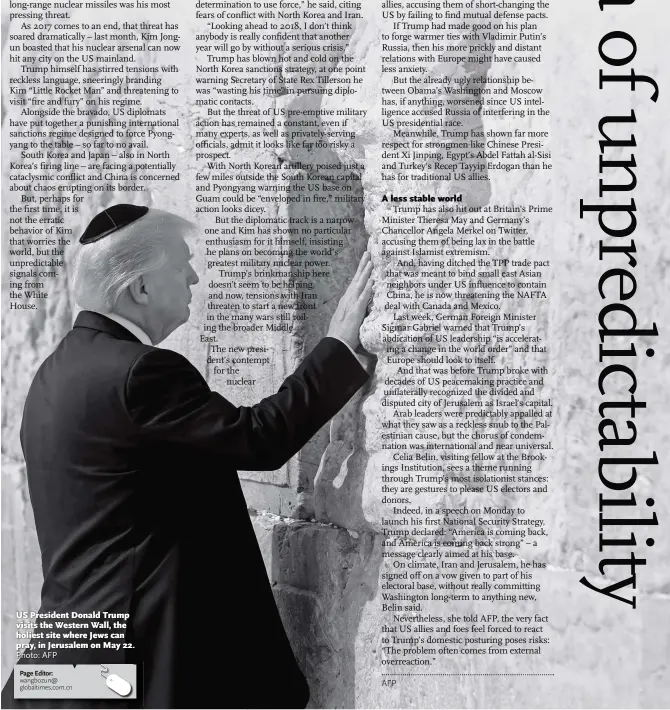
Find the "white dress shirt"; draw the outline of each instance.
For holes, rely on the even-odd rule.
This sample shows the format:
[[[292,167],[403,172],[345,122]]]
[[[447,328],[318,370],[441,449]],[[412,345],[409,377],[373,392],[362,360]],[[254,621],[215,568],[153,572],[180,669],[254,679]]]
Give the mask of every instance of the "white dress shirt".
[[[149,346],[153,345],[148,335],[137,325],[124,317],[114,313],[99,313],[102,315],[116,322],[123,327],[140,340],[144,344]]]

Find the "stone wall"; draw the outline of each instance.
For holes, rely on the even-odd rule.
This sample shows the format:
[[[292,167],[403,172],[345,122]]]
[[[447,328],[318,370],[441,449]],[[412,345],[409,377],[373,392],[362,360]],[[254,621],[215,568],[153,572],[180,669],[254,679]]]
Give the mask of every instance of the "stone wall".
[[[293,216],[325,214],[342,218],[349,231],[343,247],[331,255],[331,276],[317,281],[318,306],[303,319],[291,318],[289,330],[253,338],[271,353],[271,363],[255,373],[253,386],[228,387],[206,362],[210,347],[201,341],[207,296],[207,271],[201,234],[195,266],[202,275],[188,323],[163,344],[184,353],[230,400],[246,405],[273,391],[324,333],[337,301],[368,243],[374,259],[375,301],[362,330],[362,343],[378,362],[372,381],[282,470],[270,473],[241,472],[243,487],[277,601],[300,662],[311,684],[312,707],[663,707],[670,701],[667,628],[670,618],[667,536],[658,536],[639,590],[639,609],[634,612],[596,596],[577,583],[582,574],[597,564],[597,479],[593,474],[597,448],[597,360],[595,353],[596,286],[599,270],[594,236],[578,218],[578,198],[595,194],[597,174],[596,127],[606,108],[617,109],[616,98],[597,94],[597,44],[602,20],[579,0],[566,0],[552,10],[545,61],[530,70],[537,84],[546,87],[551,118],[517,121],[524,129],[550,129],[554,170],[491,174],[475,188],[455,181],[402,182],[382,170],[382,145],[392,130],[381,121],[381,90],[392,82],[380,69],[381,33],[389,29],[378,2],[365,4],[351,30],[343,55],[329,56],[318,70],[326,78],[337,64],[361,70],[355,92],[345,97],[286,93],[256,100],[263,109],[351,107],[354,140],[345,147],[302,149],[284,139],[275,150],[239,150],[236,159],[274,161],[279,183],[328,182],[352,199],[320,205],[298,203],[266,208]],[[547,563],[538,576],[544,590],[539,604],[494,605],[493,611],[549,615],[551,646],[540,659],[451,657],[439,667],[443,675],[400,678],[395,687],[384,684],[380,630],[393,616],[381,608],[380,575],[389,568],[383,550],[382,520],[392,511],[382,501],[381,465],[392,460],[382,446],[381,423],[393,414],[382,404],[384,380],[398,373],[381,327],[393,321],[384,277],[397,261],[382,254],[382,217],[390,212],[383,195],[460,193],[472,213],[494,203],[552,203],[554,210],[531,224],[535,245],[500,250],[492,254],[513,259],[542,255],[552,262],[549,300],[531,306],[550,351],[511,354],[504,363],[549,368],[537,396],[553,398],[552,456],[536,470],[550,477],[550,494],[527,501],[534,515],[547,519],[549,542],[523,555],[527,562]],[[69,328],[74,316],[66,267],[49,286],[49,296],[34,313],[3,312],[3,431],[2,540],[3,683],[12,665],[14,610],[38,607],[41,573],[18,435],[23,401],[35,370]],[[666,106],[649,106],[641,89],[633,98],[640,115],[639,146],[647,198],[639,242],[646,283],[639,308],[660,324],[667,276],[667,246],[661,235],[669,207],[661,190],[669,147],[650,148],[655,134],[661,135]],[[177,184],[154,187],[137,202],[175,211],[204,225],[211,223],[195,212],[195,175],[203,168],[194,161],[194,124],[205,111],[194,104],[193,79],[197,71],[188,47],[181,51],[180,73],[172,80],[180,95],[164,100],[169,112],[182,118],[177,135],[163,146],[176,156],[183,179]],[[645,396],[655,417],[646,417],[644,441],[660,452],[667,449],[668,378],[663,376],[667,350],[660,346],[645,372]],[[650,11],[634,9],[634,30],[646,74],[659,70],[664,48]],[[644,491],[654,494],[658,516],[666,525],[670,489],[661,473],[643,480]],[[107,192],[89,197],[71,227],[77,235],[93,215],[120,195]],[[482,61],[458,70],[469,76],[497,76],[517,71]],[[452,500],[433,494],[421,502],[431,505],[473,503],[472,495]],[[481,502],[497,506],[522,502],[513,496],[493,494]],[[186,11],[179,16],[182,34],[196,30]],[[504,125],[477,115],[470,128]],[[228,333],[218,339],[219,345],[239,345],[240,337]],[[435,76],[456,71],[444,63],[429,68]],[[4,185],[2,211],[6,222],[11,196]],[[478,605],[462,603],[458,613],[482,612]],[[444,613],[443,603],[428,604],[425,613]],[[335,145],[328,126],[320,126],[324,142]],[[235,539],[222,519],[222,541]],[[14,155],[4,150],[3,176]],[[11,113],[4,84],[3,115]],[[307,63],[320,53],[316,42]],[[427,331],[420,344],[431,346]],[[279,136],[287,131],[278,120]]]

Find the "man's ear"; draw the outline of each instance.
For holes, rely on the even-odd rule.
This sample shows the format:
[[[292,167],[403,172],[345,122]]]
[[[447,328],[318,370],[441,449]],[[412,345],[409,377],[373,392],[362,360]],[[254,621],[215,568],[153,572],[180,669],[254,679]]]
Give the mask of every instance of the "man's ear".
[[[144,276],[140,276],[131,282],[128,289],[130,296],[134,302],[140,305],[145,305],[148,303],[149,299]]]

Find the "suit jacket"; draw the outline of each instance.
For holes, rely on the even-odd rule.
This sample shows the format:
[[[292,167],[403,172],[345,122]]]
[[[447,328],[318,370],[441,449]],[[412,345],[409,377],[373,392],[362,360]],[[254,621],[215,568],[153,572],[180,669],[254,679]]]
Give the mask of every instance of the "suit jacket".
[[[236,470],[273,470],[286,463],[351,397],[368,376],[344,343],[324,337],[275,394],[250,407],[237,407],[211,389],[196,369],[179,353],[144,345],[123,327],[100,314],[84,311],[54,352],[38,370],[27,398],[20,432],[44,573],[40,611],[125,613],[130,615],[121,650],[73,649],[59,652],[56,663],[142,663],[144,708],[304,707],[310,695],[281,623]],[[61,701],[63,707],[94,707],[94,701]],[[110,707],[142,707],[142,701],[118,701]],[[11,704],[11,678],[3,693],[3,706]],[[31,702],[34,706],[57,707],[57,702]]]

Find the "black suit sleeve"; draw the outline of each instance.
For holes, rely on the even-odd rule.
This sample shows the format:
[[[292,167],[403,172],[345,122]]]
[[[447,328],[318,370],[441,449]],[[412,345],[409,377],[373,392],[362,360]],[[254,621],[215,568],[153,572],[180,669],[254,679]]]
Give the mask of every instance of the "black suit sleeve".
[[[273,470],[283,465],[331,418],[339,411],[369,377],[364,369],[344,344],[334,338],[323,338],[296,370],[282,384],[278,392],[253,406],[236,407],[219,394],[211,391],[205,380],[188,360],[174,351],[155,349],[145,353],[133,364],[128,377],[125,395],[129,415],[137,426],[142,437],[155,442],[164,442],[224,457],[238,470]]]

